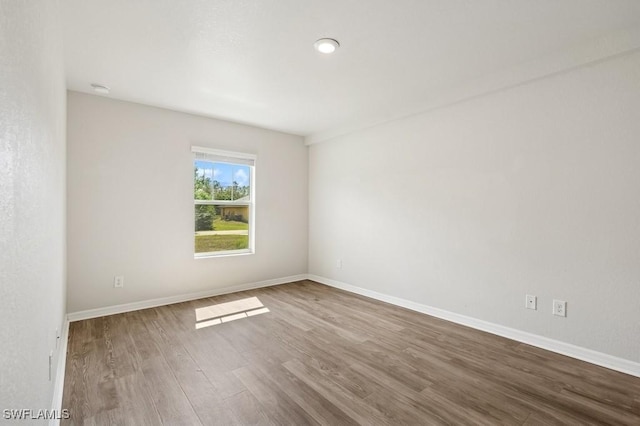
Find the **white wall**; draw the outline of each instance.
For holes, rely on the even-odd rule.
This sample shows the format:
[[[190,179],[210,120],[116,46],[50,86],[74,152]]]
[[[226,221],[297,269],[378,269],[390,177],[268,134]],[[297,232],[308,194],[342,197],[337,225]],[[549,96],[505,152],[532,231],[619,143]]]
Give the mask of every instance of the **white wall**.
[[[233,123],[73,92],[68,93],[68,311],[72,312],[138,301],[186,294],[307,273],[307,150],[300,137]],[[254,255],[200,259],[193,260],[193,232],[194,226],[192,145],[196,145],[257,154],[256,173],[256,251]],[[124,289],[113,289],[113,275],[125,275]]]
[[[58,5],[56,1],[2,1],[0,5],[0,342],[0,409],[49,409],[52,405],[52,383],[49,379],[49,351],[54,350],[54,368],[57,364],[55,328],[62,329],[65,307],[65,107],[66,95],[62,60],[61,37],[58,19]]]
[[[635,361],[640,359],[640,53],[635,53],[428,113],[393,122],[310,147],[310,260],[310,273],[367,289],[543,336]],[[551,316],[553,298],[568,301],[568,318]],[[538,295],[538,311],[523,308],[526,294]],[[335,268],[338,258],[343,259],[343,269]]]

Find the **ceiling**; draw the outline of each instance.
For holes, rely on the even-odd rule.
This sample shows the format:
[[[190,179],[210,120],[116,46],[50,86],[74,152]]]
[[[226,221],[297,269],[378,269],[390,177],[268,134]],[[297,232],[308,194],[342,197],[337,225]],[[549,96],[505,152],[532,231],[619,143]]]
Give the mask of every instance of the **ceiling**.
[[[109,97],[239,122],[300,135],[313,142],[362,127],[426,109],[482,92],[537,77],[542,74],[569,68],[605,56],[640,47],[640,37],[610,37],[640,28],[640,0],[322,0],[62,0],[67,84],[70,90],[92,93],[91,82],[110,86]],[[323,55],[312,49],[315,39],[329,37],[339,40],[341,46],[334,55]],[[535,66],[552,58],[555,67]]]

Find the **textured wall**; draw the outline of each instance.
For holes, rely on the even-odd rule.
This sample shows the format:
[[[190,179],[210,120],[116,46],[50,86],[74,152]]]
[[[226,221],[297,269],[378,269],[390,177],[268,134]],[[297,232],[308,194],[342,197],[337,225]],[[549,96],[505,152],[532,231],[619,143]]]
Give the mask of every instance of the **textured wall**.
[[[349,284],[640,362],[640,142],[640,53],[635,53],[425,114],[418,115],[310,147],[310,273],[345,282]],[[550,315],[553,298],[568,301],[568,318]],[[538,295],[538,311],[524,309],[525,294]],[[336,259],[343,259],[343,269],[336,269]]]
[[[179,295],[307,273],[307,148],[299,137],[248,126],[74,92],[68,92],[68,308],[70,312],[156,298]],[[197,259],[193,257],[193,234],[194,226],[192,145],[257,154],[256,171],[256,226],[255,255]],[[113,289],[113,275],[125,275],[124,289]]]
[[[58,19],[58,5],[56,1],[2,1],[0,5],[0,340],[0,409],[13,408],[47,409],[51,407],[52,385],[48,378],[48,353],[56,348],[55,329],[62,327],[65,304],[65,106],[66,97]],[[57,352],[52,365],[57,365]]]

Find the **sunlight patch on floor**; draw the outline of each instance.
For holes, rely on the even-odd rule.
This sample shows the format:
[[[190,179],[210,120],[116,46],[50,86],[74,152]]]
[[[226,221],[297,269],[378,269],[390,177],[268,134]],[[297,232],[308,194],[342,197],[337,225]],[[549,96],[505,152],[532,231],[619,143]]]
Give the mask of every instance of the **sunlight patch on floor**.
[[[270,312],[257,297],[251,297],[234,301],[217,304],[195,309],[196,319],[195,329],[199,329],[257,315]]]

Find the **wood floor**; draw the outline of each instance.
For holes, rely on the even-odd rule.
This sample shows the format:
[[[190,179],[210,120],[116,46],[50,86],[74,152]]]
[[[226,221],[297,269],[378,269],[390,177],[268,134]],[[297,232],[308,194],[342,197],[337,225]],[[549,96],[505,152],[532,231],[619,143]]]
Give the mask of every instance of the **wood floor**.
[[[63,425],[198,425],[267,424],[283,425],[474,424],[544,425],[551,424],[640,424],[640,379],[475,330],[308,281],[289,284],[71,323],[63,405],[72,415]],[[196,329],[196,309],[255,296],[270,312]]]

